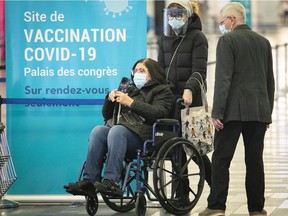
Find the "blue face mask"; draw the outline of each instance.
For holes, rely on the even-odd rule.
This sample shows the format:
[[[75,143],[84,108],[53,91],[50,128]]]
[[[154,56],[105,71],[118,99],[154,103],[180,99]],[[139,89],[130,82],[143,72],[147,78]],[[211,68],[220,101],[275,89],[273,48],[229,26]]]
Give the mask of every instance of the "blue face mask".
[[[219,29],[222,35],[223,35],[230,32],[230,30],[226,29],[224,24],[223,24],[219,26]]]
[[[138,89],[141,89],[147,82],[146,77],[146,73],[135,73],[133,80],[134,80],[134,83]]]

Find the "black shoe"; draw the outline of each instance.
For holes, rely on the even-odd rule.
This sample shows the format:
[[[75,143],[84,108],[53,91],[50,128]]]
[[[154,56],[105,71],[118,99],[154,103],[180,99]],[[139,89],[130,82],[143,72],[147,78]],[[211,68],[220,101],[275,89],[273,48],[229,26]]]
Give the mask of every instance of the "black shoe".
[[[175,198],[175,199],[171,201],[171,204],[174,206],[172,207],[181,208],[185,208],[190,205],[190,199],[188,195],[184,195],[183,197],[179,198]]]
[[[78,182],[74,183],[70,182],[68,185],[64,185],[64,189],[67,190],[65,191],[73,195],[77,195],[86,196],[86,193],[85,193],[81,190],[80,189],[77,183]]]
[[[94,185],[88,180],[86,179],[79,181],[75,183],[69,183],[68,186],[66,184],[64,187],[67,192],[72,194],[75,195],[80,195],[87,196],[95,198],[96,196]]]
[[[105,179],[101,182],[103,183],[97,182],[95,182],[94,186],[97,191],[101,193],[113,196],[122,196],[122,190],[120,189],[118,184],[112,180],[106,179]]]

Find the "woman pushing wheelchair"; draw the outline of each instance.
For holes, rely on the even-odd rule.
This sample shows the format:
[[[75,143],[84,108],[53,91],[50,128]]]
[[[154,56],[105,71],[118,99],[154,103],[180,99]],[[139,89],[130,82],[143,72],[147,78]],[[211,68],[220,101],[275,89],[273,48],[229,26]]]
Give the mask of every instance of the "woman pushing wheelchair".
[[[88,145],[88,150],[85,167],[82,180],[64,186],[67,192],[77,195],[82,195],[92,197],[96,196],[96,190],[101,193],[112,194],[122,196],[122,191],[118,185],[120,178],[124,159],[127,152],[134,152],[138,149],[143,149],[143,144],[145,140],[151,139],[152,135],[152,125],[158,119],[169,117],[170,110],[172,105],[172,93],[168,84],[167,85],[164,71],[160,65],[155,61],[149,58],[139,59],[134,65],[131,76],[133,81],[127,90],[125,85],[119,90],[113,90],[106,96],[102,111],[105,122],[106,120],[110,124],[97,126],[91,130]],[[106,159],[102,178],[103,161],[105,157]]]

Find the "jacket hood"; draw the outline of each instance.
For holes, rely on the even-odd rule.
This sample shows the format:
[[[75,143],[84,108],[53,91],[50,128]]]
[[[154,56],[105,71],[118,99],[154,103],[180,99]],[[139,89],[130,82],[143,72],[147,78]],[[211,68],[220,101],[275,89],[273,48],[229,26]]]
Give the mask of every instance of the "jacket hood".
[[[188,26],[187,31],[198,30],[202,31],[202,23],[200,17],[199,18],[198,14],[194,13],[188,20]]]

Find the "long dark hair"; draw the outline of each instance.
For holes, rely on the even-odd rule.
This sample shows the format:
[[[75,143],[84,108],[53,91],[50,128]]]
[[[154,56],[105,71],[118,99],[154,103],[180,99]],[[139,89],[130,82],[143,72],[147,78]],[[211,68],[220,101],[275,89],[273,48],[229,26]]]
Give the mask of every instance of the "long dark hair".
[[[138,63],[143,63],[147,68],[153,81],[154,81],[159,84],[166,84],[166,81],[165,72],[161,65],[156,61],[150,58],[139,59],[134,65],[133,67],[133,71],[134,69]]]

